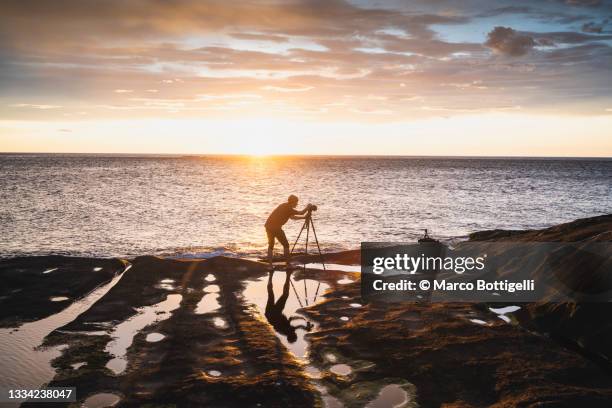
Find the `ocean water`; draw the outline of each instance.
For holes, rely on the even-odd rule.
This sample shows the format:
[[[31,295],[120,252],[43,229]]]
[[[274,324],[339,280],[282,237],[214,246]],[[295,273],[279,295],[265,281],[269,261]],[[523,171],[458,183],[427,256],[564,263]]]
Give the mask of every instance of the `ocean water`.
[[[316,231],[323,250],[355,249],[361,241],[408,241],[416,239],[426,227],[432,235],[444,239],[459,239],[474,231],[498,228],[514,229],[539,228],[586,217],[612,212],[612,160],[596,159],[407,158],[319,157],[206,157],[1,154],[0,161],[0,256],[59,254],[98,256],[130,256],[149,254],[203,257],[218,254],[254,255],[263,253],[267,242],[263,226],[269,212],[291,193],[300,196],[300,208],[310,201],[320,208],[315,214]],[[294,239],[302,223],[291,220],[285,228],[290,241]]]

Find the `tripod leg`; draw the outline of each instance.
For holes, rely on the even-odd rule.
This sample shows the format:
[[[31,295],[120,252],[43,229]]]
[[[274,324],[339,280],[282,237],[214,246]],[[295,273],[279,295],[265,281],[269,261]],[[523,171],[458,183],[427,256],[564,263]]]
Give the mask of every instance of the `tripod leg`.
[[[293,254],[294,249],[296,245],[300,238],[303,231],[306,226],[306,221],[302,226],[298,235],[291,249],[290,254],[290,255]]]
[[[310,229],[311,219],[309,216],[305,221],[306,227],[306,234],[305,251],[306,256],[308,253],[309,233]]]
[[[323,265],[323,270],[326,271],[326,268],[324,260],[320,247],[316,233],[316,232],[313,220],[311,218],[310,222],[312,227],[313,233],[321,261],[322,267]],[[320,289],[321,282],[319,279],[317,287],[313,300],[315,303],[318,296],[319,289]]]
[[[292,280],[290,280],[291,286],[297,299],[300,306],[302,308],[304,307],[302,303],[295,287]]]
[[[320,258],[322,266],[323,266],[323,270],[326,271],[326,268],[324,260],[320,247],[319,242],[317,237],[315,228],[314,223],[311,218],[310,222],[312,227],[313,233],[313,234]]]
[[[308,255],[309,231],[310,233],[310,218],[306,220],[307,225],[306,228],[306,237],[305,250],[305,254]],[[304,286],[305,302],[308,307],[308,301],[307,288],[306,279],[303,279]],[[304,271],[306,268],[306,259],[304,262]]]

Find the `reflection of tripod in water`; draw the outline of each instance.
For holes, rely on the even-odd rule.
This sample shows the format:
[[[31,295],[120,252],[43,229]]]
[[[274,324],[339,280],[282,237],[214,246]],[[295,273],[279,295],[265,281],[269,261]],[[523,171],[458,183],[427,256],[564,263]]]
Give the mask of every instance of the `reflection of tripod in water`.
[[[296,246],[305,228],[306,232],[305,249],[303,261],[303,270],[306,271],[306,262],[308,262],[308,249],[311,228],[313,234],[321,263],[324,271],[326,271],[326,267],[317,236],[315,226],[312,217],[312,212],[317,210],[317,205],[311,205],[305,217],[304,223],[290,251],[289,259],[294,252]],[[306,280],[304,278],[304,291],[305,305],[308,306],[308,300]],[[304,307],[292,281],[291,285],[301,307]],[[319,279],[313,302],[317,302],[316,301],[321,283]]]

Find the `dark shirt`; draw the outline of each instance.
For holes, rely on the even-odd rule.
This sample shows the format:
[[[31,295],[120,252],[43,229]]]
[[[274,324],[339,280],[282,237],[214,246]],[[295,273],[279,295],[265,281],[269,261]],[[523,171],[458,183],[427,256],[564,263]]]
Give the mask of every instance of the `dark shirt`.
[[[265,227],[272,230],[281,228],[289,219],[292,216],[299,214],[298,210],[293,209],[290,204],[287,202],[279,205],[276,209],[272,211],[265,224]]]

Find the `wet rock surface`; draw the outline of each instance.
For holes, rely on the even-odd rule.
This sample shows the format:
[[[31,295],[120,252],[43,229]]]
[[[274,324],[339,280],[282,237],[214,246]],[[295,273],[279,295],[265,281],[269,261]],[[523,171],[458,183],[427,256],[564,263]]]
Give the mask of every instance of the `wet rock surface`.
[[[312,356],[322,368],[341,362],[354,368],[347,376],[327,374],[325,378],[331,393],[344,400],[347,406],[360,406],[360,401],[350,402],[358,388],[367,393],[370,382],[383,380],[391,383],[403,380],[414,385],[414,397],[420,406],[432,407],[445,406],[528,406],[544,402],[549,406],[607,406],[612,397],[612,376],[588,359],[561,346],[549,338],[528,332],[515,325],[506,323],[491,312],[479,310],[472,304],[449,303],[439,304],[397,303],[366,304],[359,308],[350,308],[350,303],[359,301],[359,288],[354,285],[347,285],[334,298],[307,310],[308,315],[319,321],[320,329],[310,337]],[[350,319],[345,322],[337,321],[342,314]],[[336,357],[332,363],[325,357],[331,353]]]
[[[612,398],[612,371],[595,356],[608,353],[610,343],[606,335],[611,320],[602,304],[523,304],[514,307],[460,303],[363,303],[358,273],[299,268],[292,272],[289,296],[297,296],[308,280],[322,282],[327,290],[313,303],[297,311],[314,326],[303,337],[309,346],[305,359],[298,357],[286,345],[286,340],[268,321],[266,315],[245,297],[246,289],[255,282],[263,289],[270,274],[262,263],[220,256],[206,260],[173,260],[154,257],[138,257],[102,297],[68,323],[45,336],[44,347],[62,346],[60,355],[51,361],[56,374],[49,386],[76,386],[78,398],[75,408],[85,401],[111,400],[119,406],[302,407],[320,406],[371,407],[401,406],[444,407],[575,406],[608,407]],[[568,235],[576,239],[601,239],[610,229],[610,218],[599,217],[594,221],[579,220],[575,226],[558,226],[547,232],[514,232],[511,239],[551,239]],[[95,277],[72,274],[88,284],[75,285],[73,292],[56,293],[55,285],[40,285],[36,297],[66,296],[73,299],[100,278],[91,266],[100,260],[88,260],[81,266],[75,260],[74,271],[89,270]],[[326,256],[327,262],[349,265],[359,259],[357,250]],[[13,321],[33,319],[41,309],[34,302],[33,312],[26,310]],[[113,265],[126,265],[120,260],[109,260],[108,269]],[[28,270],[14,261],[10,269]],[[497,231],[494,239],[503,239],[504,233]],[[36,264],[40,274],[48,265]],[[63,302],[48,302],[58,309]]]
[[[131,268],[113,288],[98,302],[74,321],[47,337],[45,345],[68,344],[62,355],[52,363],[59,372],[51,386],[77,386],[80,401],[99,392],[108,392],[121,396],[119,406],[141,406],[147,404],[177,404],[181,406],[256,406],[259,402],[263,406],[311,406],[315,404],[316,393],[303,372],[302,368],[280,343],[266,322],[252,313],[249,306],[243,303],[241,297],[245,279],[265,276],[265,267],[257,263],[227,258],[187,262],[150,257],[142,257],[134,260]],[[110,329],[136,316],[142,308],[158,304],[173,295],[181,295],[180,307],[172,311],[170,316],[161,321],[153,321],[133,337],[132,344],[127,348],[125,370],[115,374],[107,365],[114,358],[107,350],[107,345],[122,333],[114,333]],[[219,308],[204,314],[196,314],[196,306],[206,293],[205,288],[211,283],[205,278],[212,274],[215,278],[214,284],[218,286]],[[155,342],[146,341],[151,333],[161,333],[165,338]],[[214,321],[220,316],[227,323],[220,328]],[[87,335],[87,331],[106,330],[103,335]],[[87,362],[76,370],[72,368],[75,362]]]
[[[38,257],[0,259],[0,278],[3,282],[0,286],[0,327],[13,327],[25,322],[41,319],[61,311],[74,301],[84,296],[100,285],[108,282],[125,267],[125,263],[116,259],[102,259],[59,256],[42,256]]]
[[[564,345],[581,353],[596,361],[611,373],[612,370],[612,303],[608,303],[612,300],[612,245],[599,245],[612,242],[612,214],[597,217],[582,219],[541,230],[525,231],[496,231],[475,233],[470,236],[472,241],[516,242],[520,243],[537,242],[556,242],[575,243],[575,247],[568,250],[563,255],[563,262],[554,267],[554,277],[538,275],[538,269],[521,262],[506,269],[511,272],[513,268],[531,268],[538,279],[553,278],[563,282],[567,288],[589,294],[610,294],[606,300],[598,302],[537,302],[525,304],[516,316],[521,325],[530,330],[549,335]],[[600,259],[588,251],[589,247],[598,245],[598,252],[607,252],[607,256]],[[530,260],[534,258],[523,257]]]

